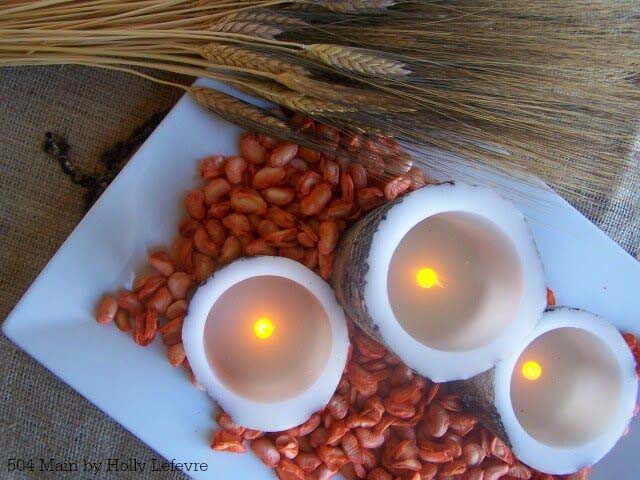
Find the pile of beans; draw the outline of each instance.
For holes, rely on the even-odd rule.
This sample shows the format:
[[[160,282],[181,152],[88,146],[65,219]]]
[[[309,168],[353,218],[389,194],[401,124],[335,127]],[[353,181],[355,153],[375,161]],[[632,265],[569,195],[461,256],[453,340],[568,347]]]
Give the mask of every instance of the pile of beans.
[[[240,139],[241,156],[210,156],[201,161],[200,174],[206,184],[186,194],[186,213],[171,251],[154,251],[149,257],[150,269],[135,280],[132,289],[105,296],[97,308],[96,320],[102,324],[113,321],[122,332],[132,332],[133,340],[140,346],[150,345],[160,333],[171,366],[185,368],[193,384],[198,387],[185,355],[181,337],[182,325],[194,287],[220,267],[242,256],[279,255],[301,262],[327,280],[331,277],[334,250],[343,231],[368,211],[426,183],[421,171],[404,158],[405,174],[382,182],[389,161],[397,165],[401,153],[397,144],[387,138],[369,142],[307,119],[297,118],[298,126],[310,130],[355,153],[366,151],[366,166],[265,136],[246,133]],[[474,416],[464,411],[457,396],[447,393],[446,387],[414,374],[400,360],[349,322],[352,348],[345,372],[334,396],[324,410],[313,415],[304,425],[283,432],[266,434],[236,425],[224,411],[218,417],[219,429],[211,443],[214,450],[241,453],[250,449],[283,480],[327,480],[339,472],[347,477],[374,480],[442,480],[585,479],[589,469],[562,478],[540,473],[518,463],[505,443],[480,426]]]

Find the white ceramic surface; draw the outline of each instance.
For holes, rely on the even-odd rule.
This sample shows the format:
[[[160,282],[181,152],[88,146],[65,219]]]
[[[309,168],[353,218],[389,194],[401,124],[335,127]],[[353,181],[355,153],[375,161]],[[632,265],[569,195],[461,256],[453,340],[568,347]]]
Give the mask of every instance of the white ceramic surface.
[[[208,446],[215,427],[212,405],[206,394],[193,388],[182,370],[170,367],[165,357],[165,347],[158,341],[148,348],[140,348],[113,326],[97,325],[93,318],[95,304],[101,295],[131,281],[135,270],[144,263],[148,248],[168,244],[174,236],[181,217],[184,193],[196,184],[198,160],[211,153],[231,154],[236,152],[237,137],[240,129],[202,110],[190,98],[183,98],[165,119],[72,233],[32,285],[4,323],[3,330],[8,337],[73,388],[167,459],[185,462],[208,462],[208,471],[192,474],[193,478],[249,480],[276,477],[251,454],[237,455],[212,452]],[[543,202],[531,202],[527,186],[523,188],[523,194],[513,198],[530,223],[544,263],[549,285],[554,289],[559,305],[570,305],[590,311],[609,319],[622,329],[640,334],[640,264],[636,261],[556,194],[545,193]],[[630,433],[594,470],[591,480],[639,478],[640,422],[635,420]],[[495,178],[491,181],[500,189],[508,180]]]

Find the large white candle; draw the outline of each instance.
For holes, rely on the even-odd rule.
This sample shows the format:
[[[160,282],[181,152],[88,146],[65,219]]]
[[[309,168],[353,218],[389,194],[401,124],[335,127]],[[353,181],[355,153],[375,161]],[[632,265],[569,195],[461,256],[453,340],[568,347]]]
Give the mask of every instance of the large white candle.
[[[558,308],[545,313],[539,325],[512,355],[497,364],[493,370],[465,382],[456,382],[454,387],[469,406],[478,413],[485,422],[511,446],[515,455],[523,462],[546,473],[557,474],[571,473],[598,461],[612,448],[623,433],[633,415],[638,388],[634,359],[623,338],[613,325],[590,313],[570,308]]]
[[[188,359],[197,379],[238,424],[262,431],[278,431],[298,425],[326,404],[337,386],[345,365],[349,342],[344,314],[328,285],[310,270],[293,260],[277,257],[255,257],[237,261],[217,272],[198,289],[193,298],[183,328],[183,341]]]
[[[460,183],[446,183],[417,190],[371,213],[352,228],[341,243],[334,268],[334,286],[339,300],[347,312],[368,333],[384,343],[410,367],[437,382],[468,378],[490,368],[514,349],[536,325],[546,305],[546,290],[542,266],[530,231],[521,213],[511,204],[489,189]]]

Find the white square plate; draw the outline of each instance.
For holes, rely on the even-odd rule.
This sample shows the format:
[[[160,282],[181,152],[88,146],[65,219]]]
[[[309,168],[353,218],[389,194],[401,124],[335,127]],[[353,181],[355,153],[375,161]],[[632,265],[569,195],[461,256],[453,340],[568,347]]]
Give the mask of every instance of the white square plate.
[[[215,425],[211,399],[191,386],[182,369],[171,368],[165,358],[165,348],[159,341],[147,348],[140,348],[114,327],[104,327],[94,322],[94,308],[101,295],[131,282],[134,272],[145,262],[148,248],[171,243],[183,214],[183,195],[197,183],[197,164],[201,158],[212,153],[232,154],[237,152],[239,128],[201,109],[187,96],[177,104],[80,223],[35,281],[4,323],[3,330],[9,338],[73,388],[167,459],[182,462],[207,462],[207,472],[186,472],[197,479],[244,479],[273,478],[273,474],[252,455],[235,455],[214,452],[208,448]],[[549,285],[554,289],[559,304],[583,308],[608,318],[623,330],[640,334],[640,265],[578,212],[554,193],[545,193],[544,202],[531,203],[525,195],[514,199],[530,222],[545,265]],[[635,425],[631,432],[594,470],[592,480],[639,478],[640,425]],[[495,179],[501,192],[507,180]]]

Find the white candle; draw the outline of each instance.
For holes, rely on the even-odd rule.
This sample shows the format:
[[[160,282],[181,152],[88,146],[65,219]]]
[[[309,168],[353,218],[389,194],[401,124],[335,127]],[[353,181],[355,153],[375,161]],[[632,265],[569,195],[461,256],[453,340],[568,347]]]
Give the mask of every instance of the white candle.
[[[277,257],[256,257],[236,261],[217,272],[198,289],[193,298],[183,328],[183,340],[187,357],[197,379],[237,424],[263,431],[278,431],[303,423],[309,416],[327,403],[337,386],[345,365],[349,342],[344,314],[328,285],[310,270],[293,260]]]
[[[498,363],[492,371],[465,382],[459,382],[455,387],[472,409],[479,409],[478,413],[511,447],[518,458],[529,466],[550,474],[567,474],[598,461],[613,447],[626,429],[633,414],[638,388],[634,359],[621,335],[613,325],[590,313],[574,309],[558,308],[545,313],[539,325],[511,356]]]
[[[336,293],[345,310],[367,331],[384,343],[410,367],[437,382],[468,378],[492,367],[497,361],[510,353],[535,327],[546,305],[546,289],[543,270],[531,233],[521,213],[511,204],[489,189],[458,183],[424,187],[371,213],[348,233],[337,254],[334,277]]]

